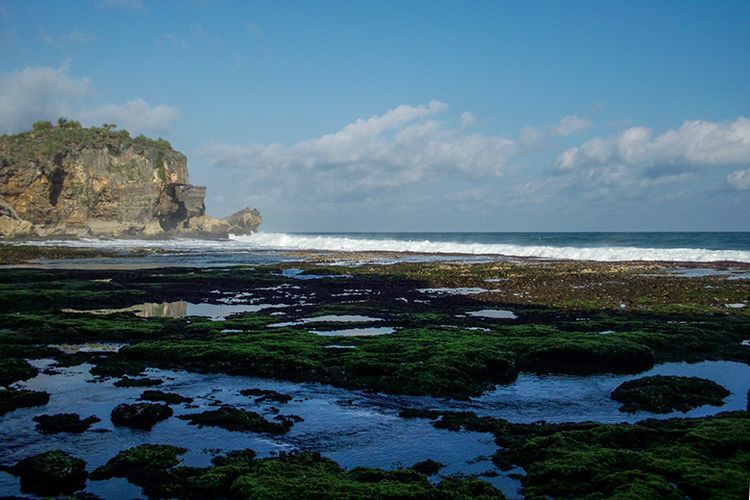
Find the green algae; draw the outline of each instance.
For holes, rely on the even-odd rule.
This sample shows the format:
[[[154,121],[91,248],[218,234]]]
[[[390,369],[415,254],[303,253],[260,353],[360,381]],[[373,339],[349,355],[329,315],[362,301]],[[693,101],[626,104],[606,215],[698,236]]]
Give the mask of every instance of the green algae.
[[[584,498],[593,499],[616,498],[737,498],[746,493],[748,466],[750,462],[750,412],[740,411],[693,419],[645,420],[635,424],[597,424],[588,422],[575,424],[513,424],[505,420],[478,416],[471,412],[449,412],[414,410],[403,410],[400,415],[407,418],[430,418],[436,427],[455,431],[463,429],[494,434],[497,444],[502,447],[492,459],[502,470],[521,465],[527,473],[521,478],[525,498]]]
[[[129,427],[136,429],[149,430],[157,423],[166,419],[173,415],[173,411],[168,405],[157,403],[137,403],[131,404],[123,403],[115,407],[111,413],[111,419],[114,425]]]
[[[74,457],[61,450],[52,450],[24,459],[8,469],[11,473],[20,477],[22,490],[42,496],[56,496],[62,494],[71,494],[84,488],[87,476],[85,460]]]
[[[335,498],[428,498],[437,499],[460,498],[503,498],[502,494],[486,483],[472,478],[450,477],[433,486],[424,475],[409,469],[386,470],[367,468],[357,468],[347,471],[335,462],[313,452],[283,453],[275,457],[257,459],[253,450],[238,450],[212,458],[212,466],[204,468],[179,466],[179,456],[188,450],[166,445],[141,445],[121,452],[91,474],[91,479],[98,480],[121,476],[143,488],[146,496],[160,498]]]
[[[612,392],[611,398],[621,403],[620,411],[632,413],[639,411],[647,411],[655,413],[669,413],[673,411],[686,412],[698,406],[707,405],[720,406],[724,404],[724,399],[731,394],[728,390],[715,382],[697,377],[668,376],[657,375],[628,381],[621,384]]]

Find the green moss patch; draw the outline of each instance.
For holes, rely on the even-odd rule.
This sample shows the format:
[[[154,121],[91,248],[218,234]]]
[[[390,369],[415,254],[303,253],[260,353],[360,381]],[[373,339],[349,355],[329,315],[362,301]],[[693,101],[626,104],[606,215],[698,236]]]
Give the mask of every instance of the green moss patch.
[[[111,419],[115,426],[124,426],[138,429],[149,430],[157,423],[170,417],[173,415],[173,410],[168,406],[164,404],[154,403],[137,403],[133,404],[121,404],[116,406],[111,413]]]
[[[22,490],[31,493],[43,496],[55,496],[63,494],[71,494],[84,488],[87,475],[85,461],[72,456],[62,450],[52,450],[24,459],[7,470],[20,477]]]
[[[727,389],[712,381],[697,377],[689,377],[656,375],[624,382],[611,393],[611,399],[623,403],[619,411],[633,413],[640,411],[647,411],[655,413],[668,413],[674,411],[686,412],[699,406],[706,405],[720,406],[724,404],[724,399],[731,394]]]

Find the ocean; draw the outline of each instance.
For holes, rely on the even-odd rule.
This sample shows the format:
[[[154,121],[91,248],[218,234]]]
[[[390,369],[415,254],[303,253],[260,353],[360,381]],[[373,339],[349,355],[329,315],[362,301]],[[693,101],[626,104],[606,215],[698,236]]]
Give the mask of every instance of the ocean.
[[[101,248],[165,248],[189,252],[234,252],[308,250],[353,252],[359,251],[376,252],[408,252],[421,254],[523,257],[602,261],[667,261],[700,262],[730,261],[750,263],[750,232],[557,232],[551,233],[511,232],[474,233],[464,232],[422,233],[343,232],[339,233],[281,233],[260,232],[247,236],[233,236],[228,240],[173,239],[169,240],[47,240],[36,244],[78,246]]]

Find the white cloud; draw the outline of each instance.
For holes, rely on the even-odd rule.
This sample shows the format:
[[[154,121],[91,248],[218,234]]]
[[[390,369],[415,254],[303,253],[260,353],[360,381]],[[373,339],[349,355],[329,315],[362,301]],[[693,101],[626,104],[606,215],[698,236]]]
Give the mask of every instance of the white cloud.
[[[586,118],[580,117],[576,115],[569,115],[562,118],[558,124],[553,128],[555,135],[562,136],[566,136],[582,132],[590,128],[591,126],[591,121]]]
[[[432,118],[447,108],[446,104],[433,100],[427,105],[413,106],[403,105],[367,119],[359,119],[336,132],[287,146],[280,144],[252,144],[246,145],[216,144],[204,149],[203,154],[212,164],[235,167],[245,172],[248,184],[272,179],[278,182],[303,182],[299,187],[325,196],[344,197],[417,183],[431,183],[444,176],[454,174],[473,178],[500,175],[506,163],[517,151],[516,142],[501,137],[467,133],[459,128],[450,128]]]
[[[97,38],[94,34],[82,32],[79,30],[75,30],[70,32],[56,35],[48,33],[44,33],[41,37],[41,40],[51,46],[71,46],[84,45],[96,42]]]
[[[86,78],[74,78],[69,75],[67,65],[60,68],[42,67],[30,67],[10,73],[0,75],[0,132],[11,133],[28,129],[34,121],[45,119],[56,119],[61,116],[71,116],[75,104],[94,94],[91,81]]]
[[[171,124],[179,117],[179,108],[165,105],[151,105],[142,98],[136,98],[124,104],[114,104],[92,107],[90,103],[95,94],[92,82],[87,78],[77,78],[69,75],[68,63],[59,68],[43,67],[31,67],[10,73],[0,74],[0,133],[16,133],[30,128],[36,120],[55,120],[61,116],[82,121],[86,124],[100,125],[105,122],[114,123],[135,133],[166,132]]]
[[[467,128],[473,127],[476,123],[477,120],[475,115],[471,112],[465,111],[460,116],[460,122],[462,127]]]
[[[730,185],[736,189],[741,190],[750,190],[750,168],[742,170],[734,171],[727,176],[727,181]]]
[[[750,164],[750,119],[740,117],[733,121],[725,122],[687,121],[679,128],[657,135],[650,129],[643,127],[631,127],[612,137],[592,139],[579,147],[570,148],[557,156],[556,165],[561,171],[569,170],[581,166],[600,166],[618,164],[642,167],[649,167],[670,165],[679,168],[706,166],[726,166]]]
[[[522,131],[521,137],[523,141],[528,144],[541,141],[549,137],[557,137],[573,135],[584,131],[590,128],[592,124],[589,119],[575,115],[567,115],[561,119],[558,123],[545,125],[536,127],[525,127]]]
[[[142,98],[136,98],[124,104],[112,104],[81,111],[79,116],[89,123],[113,123],[132,132],[162,133],[169,130],[170,125],[180,116],[179,108],[163,105],[152,106]]]

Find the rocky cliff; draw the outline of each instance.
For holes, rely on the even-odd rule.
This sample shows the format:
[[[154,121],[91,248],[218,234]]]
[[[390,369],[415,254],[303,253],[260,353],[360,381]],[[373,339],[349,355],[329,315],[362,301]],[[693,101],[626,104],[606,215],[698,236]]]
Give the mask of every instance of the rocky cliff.
[[[36,122],[33,130],[15,135],[0,137],[0,236],[7,238],[66,236],[71,237],[126,237],[184,235],[194,236],[223,237],[230,233],[245,234],[255,231],[261,222],[260,214],[255,209],[245,209],[223,220],[206,215],[204,201],[206,188],[189,184],[186,156],[172,149],[168,141],[151,139],[143,136],[132,138],[126,130],[115,130],[113,126],[83,128],[77,123],[61,119],[56,126],[46,122]]]

